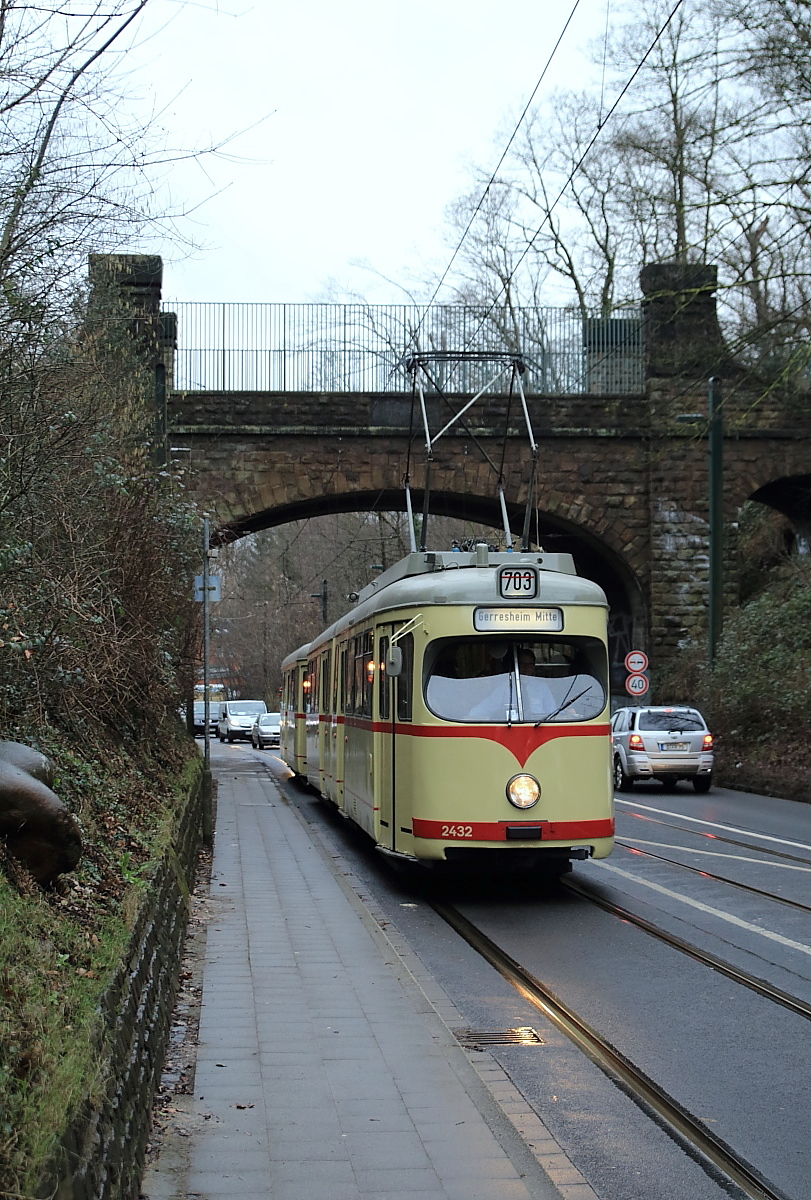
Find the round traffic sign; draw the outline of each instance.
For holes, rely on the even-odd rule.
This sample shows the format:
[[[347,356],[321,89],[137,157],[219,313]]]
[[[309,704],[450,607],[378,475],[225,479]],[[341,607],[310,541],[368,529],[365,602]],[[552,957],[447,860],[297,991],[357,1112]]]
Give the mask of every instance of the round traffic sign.
[[[646,675],[639,673],[633,673],[628,676],[625,684],[626,690],[630,695],[637,696],[643,696],[647,691],[649,686],[649,682]]]
[[[645,671],[648,666],[648,658],[645,653],[639,650],[633,650],[627,654],[624,663],[626,670],[630,673],[640,673]]]

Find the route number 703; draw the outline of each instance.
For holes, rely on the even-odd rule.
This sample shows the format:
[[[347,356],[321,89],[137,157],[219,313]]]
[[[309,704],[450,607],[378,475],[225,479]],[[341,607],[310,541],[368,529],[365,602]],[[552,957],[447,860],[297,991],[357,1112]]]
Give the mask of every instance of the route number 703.
[[[534,599],[538,593],[538,579],[537,572],[532,568],[524,568],[502,567],[499,576],[499,593],[502,598],[509,599]]]

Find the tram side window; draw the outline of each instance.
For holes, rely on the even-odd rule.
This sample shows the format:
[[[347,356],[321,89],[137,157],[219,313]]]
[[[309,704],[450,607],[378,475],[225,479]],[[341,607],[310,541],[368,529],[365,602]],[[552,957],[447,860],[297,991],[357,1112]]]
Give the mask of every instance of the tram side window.
[[[313,707],[314,699],[312,692],[313,677],[308,672],[306,668],[302,676],[303,708],[304,713],[307,714],[311,712]]]
[[[373,647],[373,635],[370,631],[356,637],[354,641],[354,689],[353,710],[356,714],[368,717],[372,717],[372,703],[374,670]]]
[[[351,714],[353,710],[353,680],[354,660],[351,650],[351,642],[346,642],[341,650],[343,665],[343,711],[347,714]]]
[[[344,711],[344,703],[346,692],[345,684],[346,664],[346,646],[344,645],[339,649],[338,654],[337,668],[335,672],[334,681],[334,688],[332,712],[337,715],[339,713]]]
[[[363,715],[370,718],[373,716],[373,701],[374,679],[376,674],[374,652],[374,642],[372,630],[363,635],[364,663],[364,674],[362,708]]]
[[[327,714],[330,710],[329,704],[330,698],[331,666],[331,651],[328,651],[321,659],[321,682],[320,711]]]
[[[402,669],[400,674],[397,678],[397,718],[402,721],[412,721],[412,715],[414,644],[413,635],[409,633],[398,639],[397,644],[402,648]]]

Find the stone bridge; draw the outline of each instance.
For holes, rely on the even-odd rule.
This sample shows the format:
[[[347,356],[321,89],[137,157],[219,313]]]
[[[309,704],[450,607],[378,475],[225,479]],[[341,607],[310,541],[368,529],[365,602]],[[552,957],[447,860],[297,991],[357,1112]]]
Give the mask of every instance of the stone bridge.
[[[721,378],[724,443],[725,604],[737,603],[737,517],[743,502],[755,498],[788,517],[802,545],[811,531],[811,410],[808,395],[759,382],[732,359],[722,340],[715,309],[716,269],[662,264],[642,269],[645,383],[641,395],[528,395],[527,403],[539,451],[532,523],[532,538],[547,548],[573,552],[579,572],[600,582],[610,599],[612,615],[612,660],[616,668],[629,648],[645,648],[659,665],[674,657],[687,640],[706,637],[708,578],[708,464],[706,420],[689,426],[676,420],[681,414],[706,414],[708,377]],[[180,392],[169,390],[167,416],[171,444],[185,448],[195,493],[214,514],[220,541],[289,521],[335,511],[404,510],[403,480],[408,466],[415,510],[422,509],[425,454],[419,438],[409,447],[410,396],[392,393]],[[520,535],[530,481],[531,456],[520,410],[514,402],[505,440],[508,397],[488,394],[466,414],[475,442],[457,426],[439,442],[430,470],[430,512],[501,527],[494,465],[504,460],[503,482],[511,528]],[[455,411],[468,398],[450,396]]]

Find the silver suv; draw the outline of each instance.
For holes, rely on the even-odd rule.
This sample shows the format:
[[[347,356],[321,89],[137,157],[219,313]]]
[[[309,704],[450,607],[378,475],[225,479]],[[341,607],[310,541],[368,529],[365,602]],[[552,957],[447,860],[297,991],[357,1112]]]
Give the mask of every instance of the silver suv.
[[[635,779],[657,779],[666,784],[682,779],[691,779],[696,792],[707,793],[712,785],[713,755],[713,738],[700,712],[693,708],[682,706],[621,707],[612,718],[614,788],[619,791],[629,791]]]

